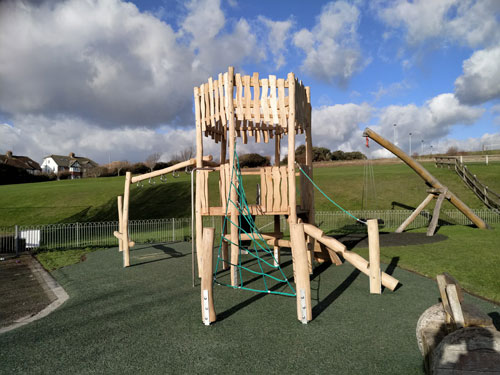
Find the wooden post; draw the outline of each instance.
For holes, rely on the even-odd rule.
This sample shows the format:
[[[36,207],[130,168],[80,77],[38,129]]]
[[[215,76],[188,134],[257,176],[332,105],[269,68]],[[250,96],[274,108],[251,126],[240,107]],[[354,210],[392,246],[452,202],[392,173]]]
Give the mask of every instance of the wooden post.
[[[306,245],[304,229],[304,224],[298,224],[290,223],[290,233],[292,249],[292,256],[294,267],[294,278],[296,287],[297,299],[297,316],[300,321],[305,324],[312,319],[311,294]]]
[[[358,254],[347,250],[346,246],[334,238],[324,235],[324,232],[319,228],[310,224],[304,224],[304,230],[306,234],[315,238],[319,242],[338,253],[342,254],[345,260],[352,264],[356,268],[368,276],[370,275],[369,264],[365,259]],[[381,274],[381,284],[393,291],[399,283],[399,281],[390,275],[383,272]]]
[[[290,224],[297,224],[296,201],[295,165],[295,85],[295,77],[293,73],[289,73],[287,78],[288,82],[289,104],[288,131],[288,177],[289,181],[288,185],[289,189],[289,208],[290,212],[288,220]]]
[[[193,239],[196,244],[196,248],[198,268],[198,275],[201,275],[201,264],[200,254],[202,250],[202,244],[203,226],[201,210],[201,201],[202,197],[201,186],[201,179],[202,177],[198,170],[196,173],[196,183],[195,206],[195,212],[196,230]],[[201,119],[200,106],[200,97],[199,88],[195,86],[194,90],[195,106],[196,128],[196,168],[203,168],[203,143],[202,126],[201,121],[205,120]]]
[[[130,255],[129,251],[130,247],[128,230],[129,214],[130,187],[131,177],[131,172],[127,170],[125,180],[123,209],[122,224],[122,230],[123,252],[123,267],[130,267]]]
[[[381,281],[380,258],[379,236],[378,223],[378,219],[368,219],[367,222],[368,230],[369,252],[369,260],[370,282],[370,294],[381,294]]]
[[[225,167],[227,156],[227,124],[220,128],[223,132],[221,140],[220,149],[220,163],[221,169]],[[226,241],[222,241],[222,247],[221,252],[222,260],[222,269],[226,271],[229,267],[228,260],[229,262],[228,251],[228,244]],[[221,227],[222,234],[225,238],[228,232],[227,226],[224,227],[225,218],[223,215],[221,218]],[[218,80],[222,80],[222,75],[220,75]],[[225,181],[220,180],[222,184],[225,184]],[[221,202],[223,206],[227,202]]]
[[[118,214],[119,222],[118,231],[119,233],[123,233],[123,198],[122,196],[118,196],[117,199]],[[119,250],[120,252],[123,251],[123,242],[122,238],[119,238]]]
[[[230,198],[233,203],[231,203],[230,212],[231,221],[234,223],[231,227],[231,268],[230,272],[231,276],[231,286],[237,286],[238,282],[238,270],[236,266],[238,264],[239,250],[238,230],[237,226],[239,222],[239,211],[235,204],[238,199],[236,188],[237,184],[237,177],[233,170],[235,163],[234,157],[236,138],[233,97],[234,79],[234,67],[229,67],[228,69],[226,85],[227,90],[226,95],[228,106],[227,110],[228,114],[229,136],[229,156],[230,172],[232,176],[232,185],[230,189]]]
[[[437,200],[435,205],[431,222],[428,227],[426,235],[429,236],[433,236],[438,223],[440,213],[440,209],[443,201],[447,193],[447,189],[444,189],[446,190],[441,193],[440,193]]]
[[[275,137],[275,166],[279,167],[280,165],[280,136],[277,131]],[[279,266],[280,262],[280,248],[277,241],[274,241],[273,251],[274,253],[274,266]],[[278,233],[281,231],[280,224],[280,216],[278,215],[274,215],[274,233]]]
[[[215,228],[211,227],[207,227],[203,229],[202,253],[200,258],[201,260],[201,300],[202,320],[205,325],[208,325],[216,320],[216,316],[213,299],[213,252]]]
[[[433,198],[435,194],[428,194],[428,195],[424,200],[404,222],[397,228],[395,232],[398,233],[402,233],[414,220],[427,205]]]

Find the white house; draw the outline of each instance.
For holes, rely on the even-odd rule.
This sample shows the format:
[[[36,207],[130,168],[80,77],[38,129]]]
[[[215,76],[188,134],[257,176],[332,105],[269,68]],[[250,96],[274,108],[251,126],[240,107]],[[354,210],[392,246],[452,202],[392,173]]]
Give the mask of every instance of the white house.
[[[70,153],[68,156],[54,155],[50,155],[44,158],[41,167],[42,171],[46,173],[54,173],[56,174],[67,171],[70,173],[72,179],[85,177],[85,172],[90,169],[98,166],[99,165],[90,159],[83,157],[77,157],[74,153]]]

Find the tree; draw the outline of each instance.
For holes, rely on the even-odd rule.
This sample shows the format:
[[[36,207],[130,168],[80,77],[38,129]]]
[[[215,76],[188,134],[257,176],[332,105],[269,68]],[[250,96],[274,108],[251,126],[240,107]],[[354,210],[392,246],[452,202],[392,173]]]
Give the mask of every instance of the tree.
[[[190,147],[187,147],[181,151],[175,156],[174,155],[174,159],[182,161],[185,161],[190,159],[194,157],[194,150],[193,146],[188,146]]]
[[[239,160],[240,167],[245,168],[243,167],[252,168],[265,166],[269,166],[270,162],[269,158],[260,155],[256,153],[252,153],[248,154],[240,155]]]
[[[130,167],[130,163],[128,161],[124,160],[122,161],[114,161],[108,164],[107,166],[108,170],[114,174],[116,173],[117,177],[121,175],[121,172],[126,170]]]
[[[160,152],[156,152],[152,154],[148,156],[148,157],[144,163],[149,169],[150,172],[153,171],[154,167],[161,157],[162,155]]]
[[[454,146],[450,147],[449,147],[446,152],[446,155],[457,155],[459,152],[458,148]]]

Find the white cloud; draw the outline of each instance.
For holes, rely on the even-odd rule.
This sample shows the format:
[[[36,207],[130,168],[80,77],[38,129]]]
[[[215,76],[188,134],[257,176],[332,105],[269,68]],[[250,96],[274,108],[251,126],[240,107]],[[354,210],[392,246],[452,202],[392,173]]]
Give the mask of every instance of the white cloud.
[[[493,48],[482,50],[475,52],[469,59],[464,61],[463,66],[463,74],[455,82],[455,88],[456,94],[460,101],[469,104],[476,104],[485,102],[493,99],[500,98],[500,45]]]
[[[141,127],[104,128],[77,118],[65,116],[47,117],[39,115],[28,115],[13,118],[16,124],[15,128],[5,124],[0,124],[0,150],[13,150],[15,154],[27,155],[40,162],[44,156],[51,154],[65,155],[74,152],[78,155],[86,156],[103,163],[108,161],[108,157],[114,160],[144,161],[152,152],[161,152],[167,160],[185,148],[194,145],[195,133],[194,129],[165,129],[165,133],[159,133],[152,129]]]
[[[349,103],[350,104],[341,104],[330,106],[325,106],[313,109],[312,116],[312,136],[314,145],[320,147],[325,147],[331,150],[336,150],[340,149],[347,151],[360,150],[363,144],[362,133],[360,126],[367,123],[370,119],[372,114],[373,108],[366,104],[361,105]]]
[[[497,15],[500,10],[500,3],[496,0],[417,0],[413,1],[405,0],[397,0],[393,1],[387,1],[378,9],[378,13],[383,22],[390,28],[404,28],[406,32],[406,41],[412,45],[420,44],[430,39],[438,39],[442,42],[452,41],[473,47],[488,45],[498,42],[500,34],[500,26],[498,22]]]
[[[324,6],[316,24],[311,30],[303,28],[294,35],[293,41],[296,46],[304,51],[306,55],[301,67],[304,72],[320,80],[345,86],[351,77],[365,66],[358,43],[358,36],[357,31],[360,17],[360,13],[357,7],[344,1],[331,2]]]
[[[426,142],[447,136],[454,125],[468,125],[472,124],[482,116],[484,109],[469,106],[461,104],[453,94],[449,93],[445,93],[437,96],[429,100],[421,107],[412,104],[401,106],[392,105],[381,109],[378,116],[380,125],[377,128],[381,135],[392,141],[394,137],[394,128],[393,124],[397,124],[396,129],[396,138],[397,145],[405,151],[409,151],[409,133],[412,133],[414,143],[413,147],[418,144],[418,140],[423,140]],[[419,152],[418,147],[412,149]]]
[[[284,53],[286,49],[286,43],[290,36],[289,32],[291,27],[293,26],[293,21],[289,19],[285,21],[274,21],[268,18],[263,16],[259,16],[258,20],[265,25],[269,29],[268,34],[267,45],[269,50],[273,56],[274,61],[276,69],[278,69],[286,63]]]
[[[115,0],[92,2],[70,0],[63,2],[45,2],[38,6],[21,2],[5,2],[0,5],[0,74],[0,110],[10,114],[39,114],[48,116],[63,114],[85,118],[105,126],[139,125],[152,126],[162,123],[184,122],[190,118],[192,88],[196,73],[191,71],[192,51],[176,43],[176,37],[171,27],[149,14],[140,13],[134,5]]]

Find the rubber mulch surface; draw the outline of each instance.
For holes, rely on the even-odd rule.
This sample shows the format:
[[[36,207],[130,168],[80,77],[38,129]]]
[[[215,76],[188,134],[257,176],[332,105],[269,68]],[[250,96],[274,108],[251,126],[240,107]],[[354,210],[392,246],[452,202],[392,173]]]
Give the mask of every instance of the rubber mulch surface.
[[[369,295],[369,279],[347,263],[340,266],[318,265],[311,278],[314,320],[305,326],[297,320],[296,298],[237,290],[219,285],[214,285],[214,297],[218,321],[209,327],[202,325],[199,283],[192,288],[190,243],[164,245],[136,246],[131,253],[132,267],[123,270],[121,254],[115,248],[89,254],[85,262],[58,270],[53,274],[70,296],[69,300],[47,317],[0,335],[0,374],[48,373],[53,374],[271,374],[423,374],[422,359],[416,343],[415,328],[419,316],[429,307],[438,302],[439,293],[434,281],[397,268],[390,271],[403,285],[394,292],[385,289],[381,295]],[[499,307],[466,294],[466,302],[473,303],[486,313],[499,316]],[[283,252],[282,261],[283,271],[290,279],[293,274],[290,254]],[[261,280],[253,280],[244,284],[249,287],[261,287]],[[269,285],[275,290],[286,290],[282,285]],[[248,257],[246,265],[251,266],[256,264]]]

